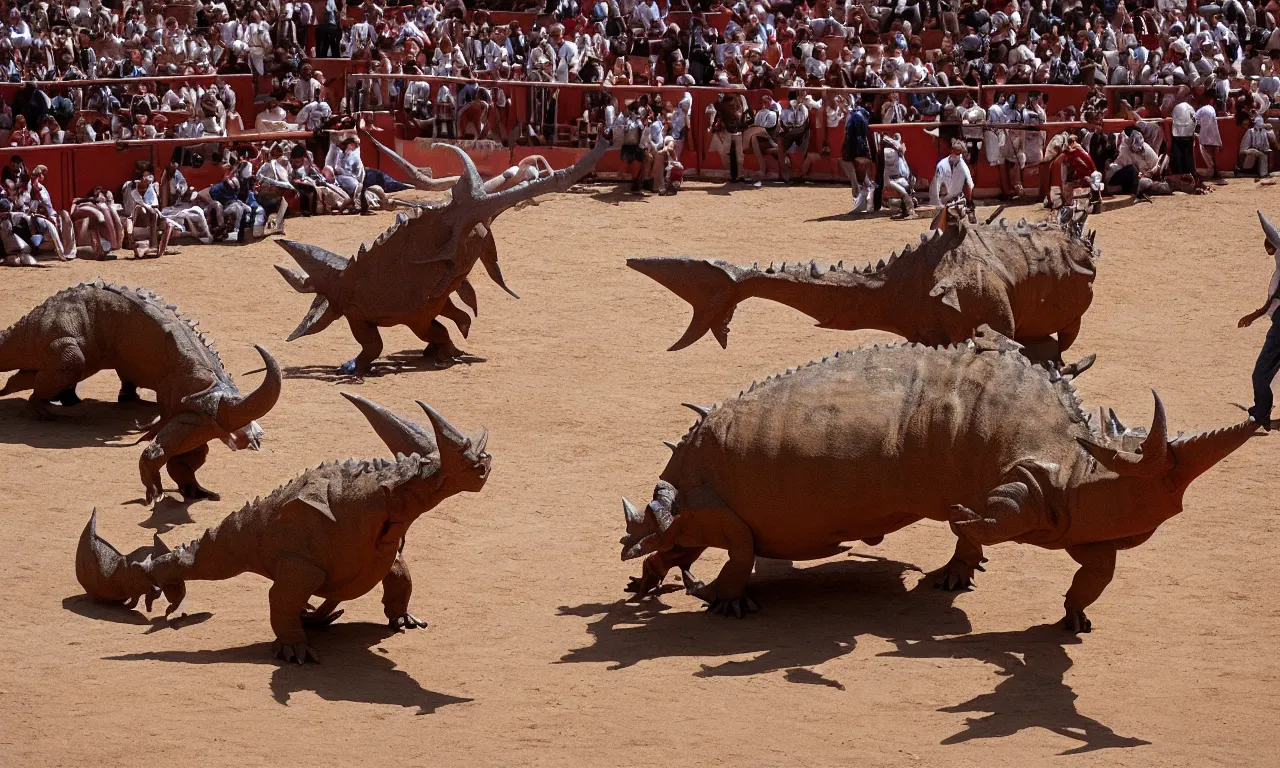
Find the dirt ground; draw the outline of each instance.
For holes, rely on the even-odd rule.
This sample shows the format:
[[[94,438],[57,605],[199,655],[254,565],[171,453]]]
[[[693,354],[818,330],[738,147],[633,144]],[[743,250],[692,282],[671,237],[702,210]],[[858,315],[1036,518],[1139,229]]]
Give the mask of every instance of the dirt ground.
[[[699,601],[675,591],[635,606],[621,590],[640,563],[619,563],[620,495],[647,500],[673,440],[691,424],[681,401],[709,403],[735,393],[756,377],[888,335],[817,330],[793,310],[761,302],[740,306],[727,352],[708,337],[684,352],[666,353],[689,319],[682,301],[623,264],[626,256],[687,254],[736,260],[875,260],[917,238],[927,222],[851,221],[847,189],[819,187],[733,191],[696,185],[675,198],[634,198],[597,187],[504,215],[495,225],[505,275],[522,300],[512,300],[476,271],[481,312],[464,347],[485,361],[428,369],[407,329],[384,332],[391,361],[361,383],[341,380],[332,370],[357,350],[344,325],[286,345],[311,298],[293,293],[271,268],[288,257],[270,242],[227,248],[188,247],[164,261],[85,263],[0,272],[0,328],[60,288],[93,277],[149,287],[203,322],[244,389],[257,385],[255,342],[267,346],[288,369],[283,399],[264,420],[264,451],[233,453],[215,444],[201,479],[225,500],[185,506],[170,498],[150,510],[141,504],[135,437],[152,410],[115,405],[115,375],[101,374],[80,387],[86,402],[46,425],[31,420],[20,397],[0,399],[0,765],[137,765],[170,758],[186,765],[722,765],[1019,766],[1066,763],[1057,755],[1088,753],[1081,766],[1276,765],[1280,594],[1273,572],[1279,534],[1274,436],[1255,440],[1191,486],[1184,510],[1142,547],[1121,554],[1115,581],[1090,612],[1095,632],[1076,638],[1055,628],[1074,566],[1065,554],[1010,544],[995,547],[976,590],[952,595],[931,589],[924,574],[946,563],[954,540],[942,524],[924,523],[824,562],[759,564],[752,587],[764,610],[743,622],[703,615]],[[408,415],[423,398],[460,426],[488,425],[494,472],[482,494],[454,497],[414,525],[405,551],[416,585],[412,606],[431,628],[400,635],[385,630],[378,593],[348,604],[339,624],[312,635],[324,664],[289,668],[270,659],[266,581],[254,576],[189,586],[191,617],[180,623],[90,603],[74,578],[73,549],[92,508],[100,510],[99,532],[126,552],[160,534],[171,546],[194,537],[238,506],[324,459],[384,455],[386,449],[338,391],[354,391]],[[1093,218],[1104,257],[1077,351],[1099,359],[1079,385],[1088,406],[1112,405],[1127,423],[1150,423],[1152,386],[1161,391],[1173,429],[1206,429],[1238,422],[1266,322],[1237,331],[1236,318],[1260,304],[1271,268],[1253,209],[1280,214],[1280,193],[1242,180],[1202,198],[1179,196]],[[290,236],[349,254],[389,222],[387,216],[290,220]],[[711,552],[696,570],[710,576],[721,560]]]

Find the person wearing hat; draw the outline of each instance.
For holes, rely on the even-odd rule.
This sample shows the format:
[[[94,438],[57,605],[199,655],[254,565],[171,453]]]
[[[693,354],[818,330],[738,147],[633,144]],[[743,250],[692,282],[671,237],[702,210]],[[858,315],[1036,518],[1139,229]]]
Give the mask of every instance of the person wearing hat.
[[[1271,388],[1272,382],[1280,368],[1280,321],[1275,314],[1280,305],[1280,231],[1258,210],[1258,216],[1265,235],[1264,249],[1275,261],[1274,271],[1269,282],[1266,299],[1262,306],[1238,320],[1238,328],[1247,328],[1255,321],[1265,315],[1272,319],[1252,373],[1252,385],[1254,393],[1254,404],[1248,411],[1250,418],[1265,430],[1270,431],[1273,400]]]

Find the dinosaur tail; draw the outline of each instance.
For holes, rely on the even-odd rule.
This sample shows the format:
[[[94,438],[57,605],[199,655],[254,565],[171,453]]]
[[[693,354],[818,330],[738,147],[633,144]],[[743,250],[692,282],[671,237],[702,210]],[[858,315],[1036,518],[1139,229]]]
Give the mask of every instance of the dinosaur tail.
[[[286,340],[290,341],[322,331],[342,315],[342,311],[335,306],[328,297],[335,294],[339,277],[349,264],[349,259],[317,246],[281,239],[276,241],[295,261],[303,270],[303,274],[277,264],[276,269],[296,292],[317,294],[308,313]]]
[[[740,295],[739,284],[729,267],[705,261],[683,258],[634,258],[626,260],[629,267],[650,277],[690,304],[694,313],[689,325],[681,338],[668,351],[675,351],[690,346],[710,331],[722,347],[727,347],[729,325],[738,302],[747,297]]]
[[[96,508],[80,538],[76,553],[75,568],[77,579],[90,597],[101,602],[122,603],[129,608],[134,607],[140,598],[145,598],[148,610],[160,591],[149,576],[153,557],[149,555],[141,561],[124,556],[108,542],[96,534]],[[157,536],[153,554],[169,552]]]

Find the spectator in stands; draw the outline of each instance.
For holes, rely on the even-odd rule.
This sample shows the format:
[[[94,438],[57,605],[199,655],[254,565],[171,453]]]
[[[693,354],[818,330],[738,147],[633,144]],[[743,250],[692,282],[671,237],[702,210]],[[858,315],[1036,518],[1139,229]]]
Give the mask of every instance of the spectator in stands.
[[[146,172],[137,180],[136,185],[127,188],[122,198],[122,203],[126,215],[133,224],[133,246],[135,258],[158,258],[164,255],[175,226],[161,212],[157,186],[151,173]],[[150,247],[144,250],[141,246],[138,232],[139,228],[148,230]]]
[[[39,135],[28,128],[25,115],[18,114],[14,119],[14,123],[13,128],[9,135],[9,146],[16,147],[28,147],[41,145],[40,139]]]
[[[1095,201],[1095,210],[1092,212],[1097,213],[1096,204],[1101,202],[1098,196],[1101,185],[1101,178],[1093,159],[1080,143],[1076,135],[1069,135],[1062,153],[1062,178],[1060,188],[1063,207],[1074,206],[1076,188],[1085,184],[1090,190],[1090,197]]]
[[[288,205],[285,194],[295,192],[290,180],[291,169],[286,166],[284,155],[284,147],[278,141],[260,153],[261,164],[257,172],[258,186],[258,201],[267,212],[268,221],[273,213],[276,221],[275,227],[267,227],[265,235],[284,234],[286,213]]]
[[[336,184],[349,196],[352,207],[358,205],[362,214],[369,213],[367,201],[363,194],[362,188],[365,169],[360,156],[360,141],[358,137],[348,136],[337,145],[332,145],[325,163],[326,171],[332,171]]]
[[[161,212],[167,220],[176,222],[185,233],[194,237],[203,244],[211,244],[215,239],[204,210],[196,201],[196,190],[192,189],[181,171],[175,155],[164,171],[159,183]]]
[[[1250,126],[1244,133],[1241,141],[1237,167],[1244,172],[1254,172],[1262,179],[1270,175],[1269,155],[1271,148],[1271,139],[1262,116],[1254,117]]]

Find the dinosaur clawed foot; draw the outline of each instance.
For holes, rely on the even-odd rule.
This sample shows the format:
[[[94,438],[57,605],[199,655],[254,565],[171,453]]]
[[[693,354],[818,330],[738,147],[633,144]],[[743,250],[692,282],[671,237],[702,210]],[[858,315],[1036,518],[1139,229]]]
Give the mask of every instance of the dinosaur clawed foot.
[[[630,577],[628,583],[623,590],[634,595],[634,599],[640,599],[652,593],[661,585],[662,578],[646,573],[638,577]]]
[[[1073,634],[1090,633],[1092,625],[1083,610],[1079,610],[1067,609],[1066,614],[1060,623],[1065,630]]]
[[[698,596],[698,594],[706,589],[705,583],[699,580],[694,576],[689,568],[681,568],[681,578],[687,595]]]
[[[193,482],[186,485],[182,486],[181,491],[184,501],[189,503],[194,501],[201,500],[219,501],[221,497],[217,493],[203,487],[197,483]]]
[[[339,609],[323,614],[319,613],[318,610],[309,605],[301,612],[301,620],[304,627],[314,629],[327,627],[337,620],[344,613],[344,609]]]
[[[80,404],[82,401],[76,393],[74,387],[63,391],[53,398],[53,399],[65,407],[70,407]]]
[[[288,662],[295,662],[300,665],[309,662],[320,663],[320,659],[317,653],[304,642],[292,644],[282,643],[278,640],[273,642],[272,649],[275,658]]]
[[[424,621],[407,612],[392,618],[388,622],[388,626],[397,631],[403,631],[408,629],[427,628],[428,624]]]
[[[737,597],[729,598],[718,598],[708,601],[707,612],[718,614],[728,617],[732,616],[743,619],[748,613],[759,611],[759,605],[745,593]]]
[[[154,481],[149,480],[145,482],[145,492],[144,499],[145,503],[149,505],[158,501],[164,497],[164,490],[160,481],[157,477]]]
[[[954,557],[938,572],[933,583],[934,588],[942,589],[948,591],[961,591],[973,588],[975,571],[985,571],[981,564],[988,561],[983,557],[978,564],[971,564],[961,558]]]
[[[460,349],[451,343],[443,344],[435,342],[431,342],[424,349],[422,354],[425,359],[439,361],[443,362],[460,358],[467,357],[468,353]]]

